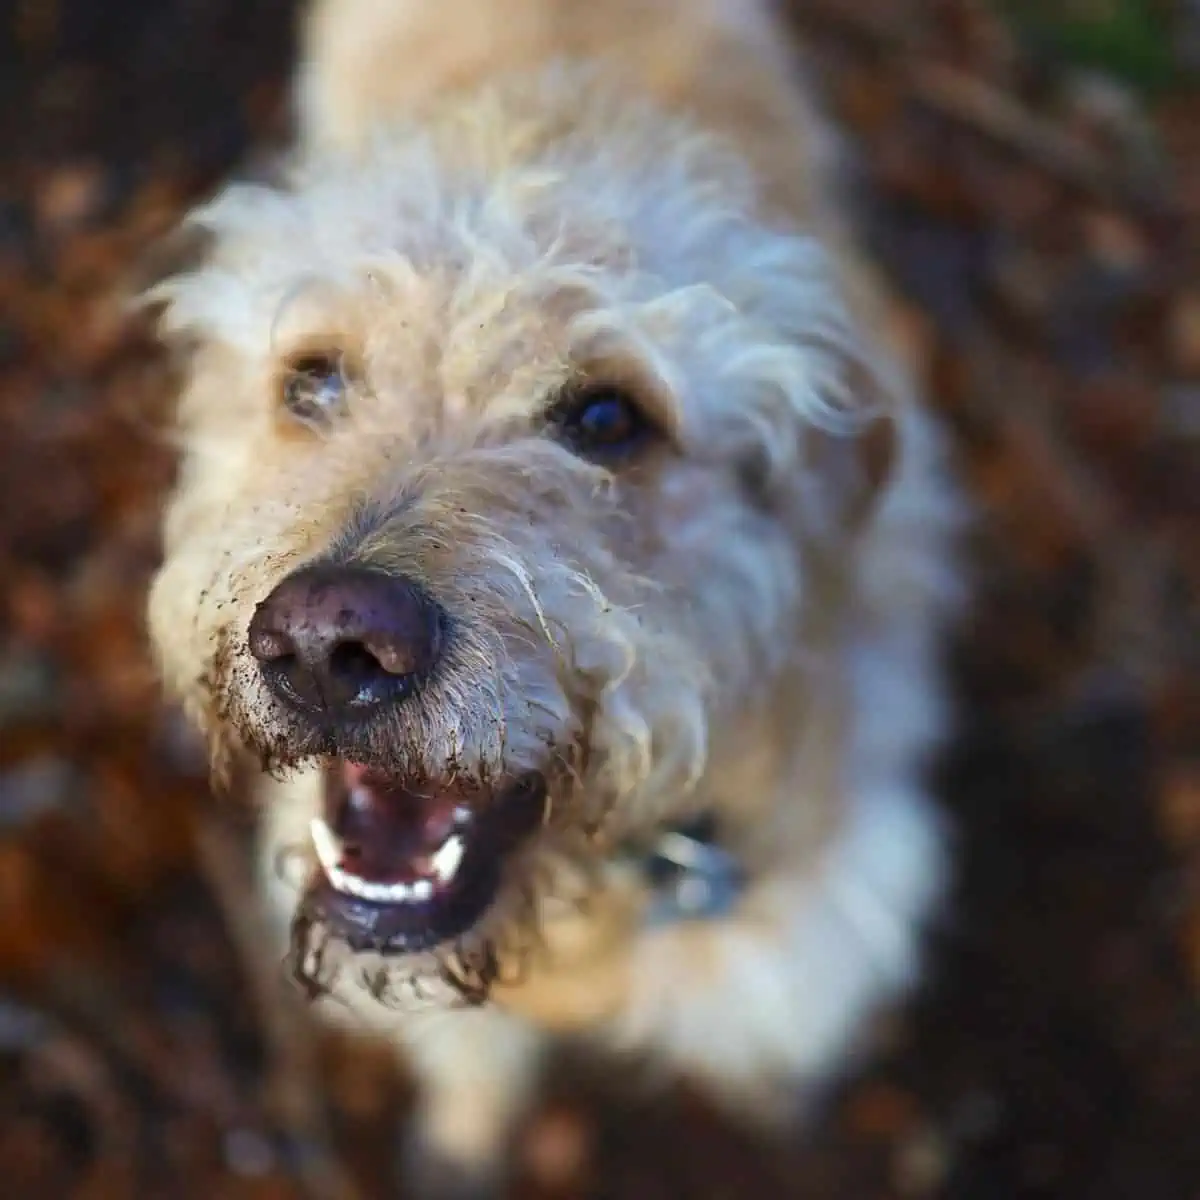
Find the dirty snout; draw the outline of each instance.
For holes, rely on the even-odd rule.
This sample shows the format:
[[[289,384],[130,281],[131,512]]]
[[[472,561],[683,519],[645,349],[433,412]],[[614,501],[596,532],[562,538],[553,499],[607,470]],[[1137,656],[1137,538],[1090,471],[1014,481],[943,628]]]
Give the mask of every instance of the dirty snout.
[[[405,728],[406,708],[416,704],[436,671],[449,637],[447,615],[429,592],[404,575],[362,564],[321,562],[303,567],[283,579],[253,610],[245,640],[265,687],[287,711],[291,722],[320,732],[331,754],[322,755],[323,805],[310,827],[316,868],[304,906],[353,949],[390,953],[419,953],[464,934],[486,914],[503,884],[506,861],[540,825],[546,805],[547,781],[538,771],[480,773],[449,760],[435,770],[412,754],[388,753],[386,730]],[[358,758],[364,743],[377,748],[370,764]]]

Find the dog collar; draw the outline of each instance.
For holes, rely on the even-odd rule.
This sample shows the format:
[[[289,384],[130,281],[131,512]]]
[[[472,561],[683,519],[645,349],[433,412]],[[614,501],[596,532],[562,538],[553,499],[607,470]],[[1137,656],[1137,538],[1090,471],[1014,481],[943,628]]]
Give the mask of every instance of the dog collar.
[[[633,855],[650,884],[652,897],[647,923],[652,926],[687,920],[711,920],[728,915],[745,885],[745,871],[732,855],[717,842],[715,822],[709,815],[683,825],[669,828],[660,833],[648,850]]]

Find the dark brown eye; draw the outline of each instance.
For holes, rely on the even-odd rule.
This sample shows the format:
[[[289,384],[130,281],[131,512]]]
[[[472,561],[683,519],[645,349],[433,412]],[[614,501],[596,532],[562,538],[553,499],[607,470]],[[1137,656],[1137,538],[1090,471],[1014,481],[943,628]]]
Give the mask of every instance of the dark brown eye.
[[[282,385],[282,401],[289,414],[304,424],[317,429],[324,428],[342,412],[346,401],[347,382],[343,362],[340,356],[315,354],[302,356],[290,363],[284,375]]]
[[[581,456],[599,458],[619,457],[632,452],[655,435],[656,431],[637,402],[621,389],[606,385],[594,385],[582,389],[566,397],[553,407],[548,416],[550,424],[562,440]]]

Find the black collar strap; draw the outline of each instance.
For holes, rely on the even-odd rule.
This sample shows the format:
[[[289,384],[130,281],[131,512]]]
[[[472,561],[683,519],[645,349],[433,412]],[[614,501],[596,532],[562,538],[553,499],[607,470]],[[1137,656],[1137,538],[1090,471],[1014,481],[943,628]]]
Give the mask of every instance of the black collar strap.
[[[716,824],[711,816],[704,816],[688,823],[663,830],[646,849],[629,852],[628,857],[638,864],[651,886],[653,898],[647,920],[650,926],[686,920],[710,920],[726,915],[734,905],[745,885],[745,872],[732,855],[717,842]]]

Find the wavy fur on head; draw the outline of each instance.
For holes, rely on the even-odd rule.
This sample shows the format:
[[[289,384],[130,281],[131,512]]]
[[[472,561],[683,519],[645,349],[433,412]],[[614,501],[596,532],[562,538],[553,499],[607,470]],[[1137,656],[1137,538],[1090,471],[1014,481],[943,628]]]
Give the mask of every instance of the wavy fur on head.
[[[536,1059],[538,1024],[640,1046],[741,1100],[831,1070],[876,1005],[912,979],[919,926],[939,892],[940,841],[919,773],[942,728],[935,637],[955,589],[945,550],[958,505],[939,476],[936,441],[885,346],[881,304],[822,191],[828,164],[762,11],[749,3],[571,5],[567,0],[370,4],[365,0],[323,0],[310,17],[299,148],[278,186],[234,185],[191,218],[213,236],[205,263],[157,289],[166,333],[192,348],[178,413],[184,464],[166,519],[166,555],[149,611],[164,678],[225,757],[250,754],[264,767],[265,862],[285,846],[311,864],[305,829],[319,802],[318,761],[334,753],[412,776],[545,771],[552,784],[544,830],[512,859],[502,896],[477,930],[424,960],[339,952],[285,878],[264,872],[271,905],[292,931],[297,971],[330,987],[356,1016],[410,1047],[428,1087],[424,1143],[478,1171],[492,1165]],[[253,609],[292,570],[315,559],[365,563],[410,577],[445,609],[451,633],[433,676],[413,699],[353,729],[296,721],[265,688],[246,641]],[[695,811],[713,812],[753,881],[733,918],[696,927],[642,929],[646,884],[614,854],[618,845]],[[566,393],[597,381],[629,390],[664,436],[626,461],[588,463],[547,433],[547,413]],[[319,433],[290,420],[279,399],[286,364],[318,351],[345,363],[346,411]],[[424,1021],[377,1002],[440,979],[483,1008]],[[468,1101],[449,1066],[470,1059],[476,1087]],[[373,75],[385,46],[393,74]]]

